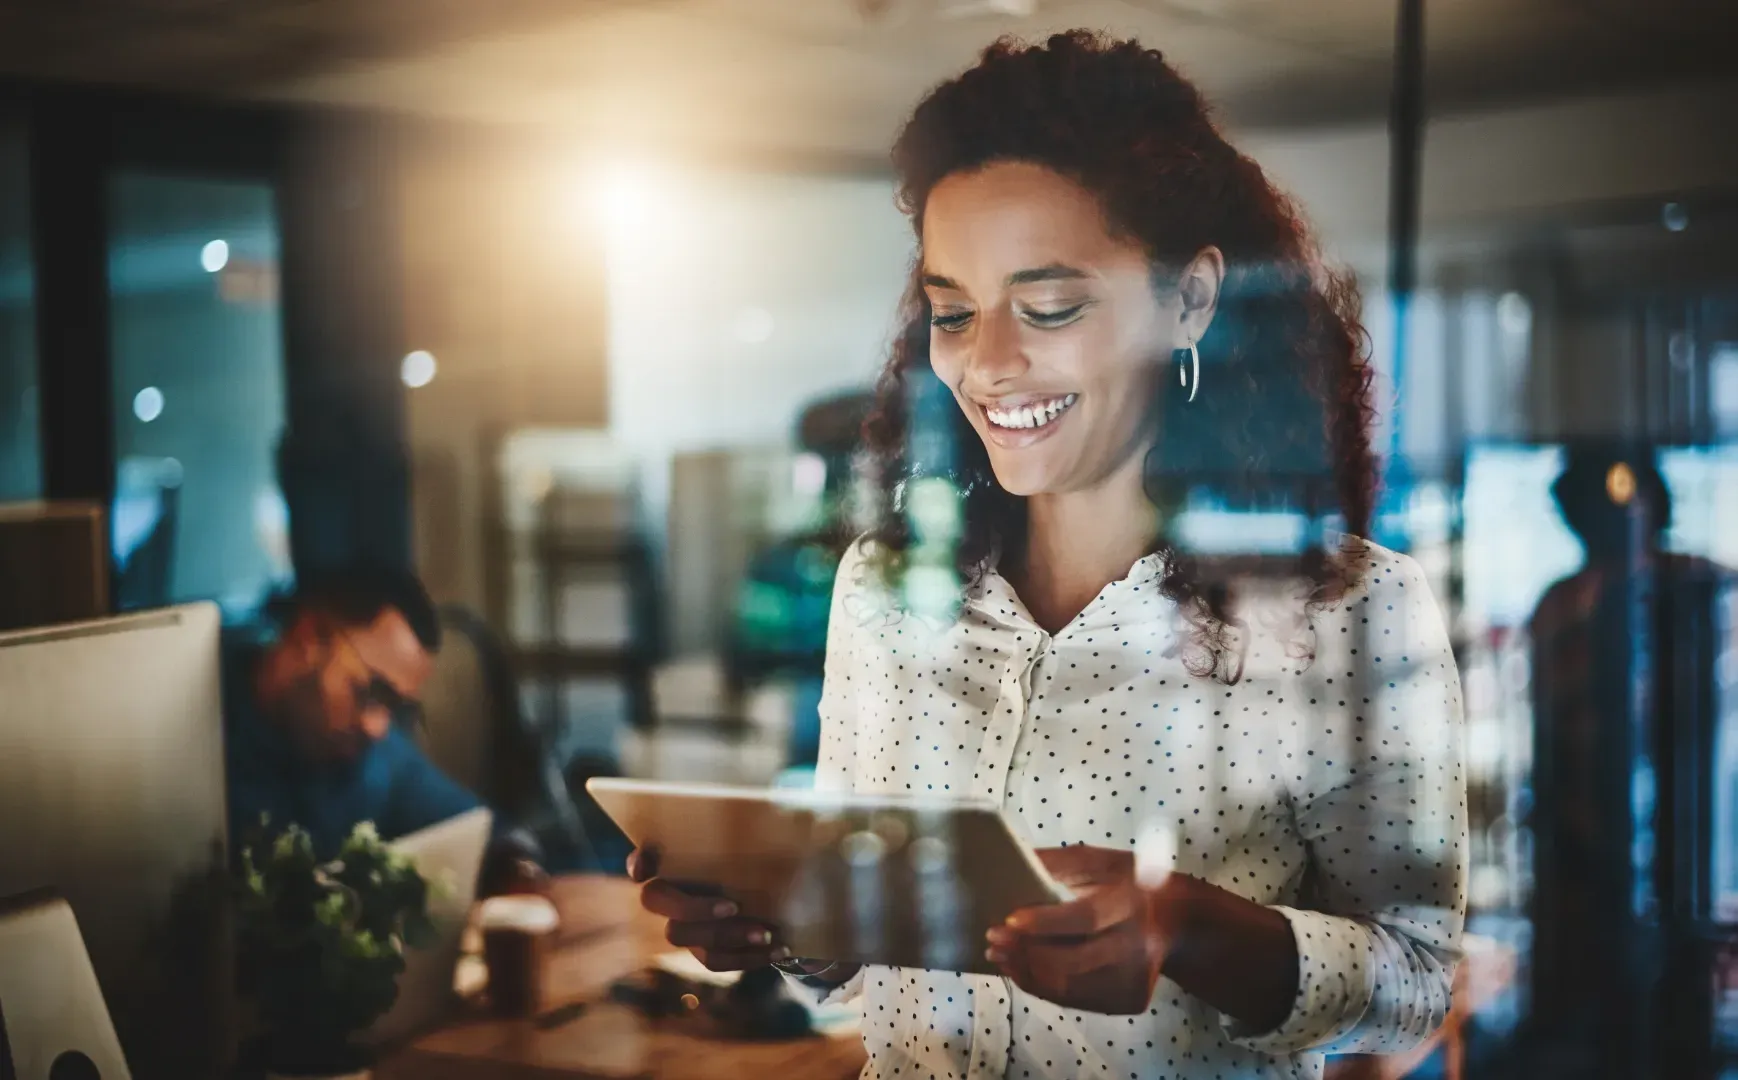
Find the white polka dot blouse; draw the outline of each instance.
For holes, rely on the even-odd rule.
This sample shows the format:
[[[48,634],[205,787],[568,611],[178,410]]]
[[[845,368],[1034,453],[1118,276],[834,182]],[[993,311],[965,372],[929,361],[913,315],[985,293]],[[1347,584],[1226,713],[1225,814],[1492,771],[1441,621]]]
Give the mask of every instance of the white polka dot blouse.
[[[1278,910],[1290,921],[1301,975],[1291,1013],[1276,1030],[1249,1032],[1163,978],[1145,1015],[1117,1018],[1058,1008],[992,976],[868,966],[835,996],[859,996],[869,1059],[866,1078],[1116,1078],[1120,1080],[1320,1076],[1325,1053],[1391,1053],[1416,1045],[1445,1019],[1463,919],[1467,849],[1459,679],[1441,618],[1418,566],[1406,556],[1367,544],[1359,587],[1326,607],[1308,608],[1279,589],[1251,590],[1238,603],[1238,677],[1191,675],[1189,627],[1159,590],[1159,557],[1144,558],[1056,635],[1037,627],[1006,580],[992,571],[970,590],[959,619],[943,626],[900,611],[855,545],[839,568],[829,628],[817,786],[834,790],[997,800],[1035,848],[1080,844],[1132,849],[1146,828],[1165,829],[1175,841],[1176,869]]]

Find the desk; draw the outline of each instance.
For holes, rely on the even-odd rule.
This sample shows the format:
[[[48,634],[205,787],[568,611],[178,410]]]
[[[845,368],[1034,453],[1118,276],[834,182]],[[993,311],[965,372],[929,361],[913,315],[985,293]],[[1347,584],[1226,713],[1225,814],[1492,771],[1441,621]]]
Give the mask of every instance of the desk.
[[[746,1042],[707,1037],[686,1021],[650,1021],[631,1009],[605,1001],[611,983],[648,965],[654,955],[668,950],[662,921],[639,908],[637,887],[624,879],[584,876],[557,879],[552,894],[562,917],[562,931],[544,975],[545,1010],[576,1002],[588,1003],[582,1014],[546,1031],[530,1020],[504,1020],[491,1017],[473,1000],[453,1022],[386,1056],[374,1071],[381,1080],[688,1080],[775,1076],[782,1080],[844,1080],[858,1076],[867,1057],[857,1034],[772,1042]]]

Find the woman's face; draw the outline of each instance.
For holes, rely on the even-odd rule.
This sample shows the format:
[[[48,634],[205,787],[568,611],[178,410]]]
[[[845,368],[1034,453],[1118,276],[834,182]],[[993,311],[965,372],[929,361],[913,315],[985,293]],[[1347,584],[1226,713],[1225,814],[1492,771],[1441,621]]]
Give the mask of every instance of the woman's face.
[[[1138,244],[1110,235],[1096,198],[1074,182],[1042,166],[998,162],[975,171],[950,175],[932,189],[925,208],[922,238],[924,287],[932,307],[931,362],[982,439],[1000,486],[1015,495],[1059,494],[1093,488],[1152,444],[1150,420],[1158,379],[1170,370],[1171,350],[1187,346],[1180,299],[1155,296],[1148,259]]]

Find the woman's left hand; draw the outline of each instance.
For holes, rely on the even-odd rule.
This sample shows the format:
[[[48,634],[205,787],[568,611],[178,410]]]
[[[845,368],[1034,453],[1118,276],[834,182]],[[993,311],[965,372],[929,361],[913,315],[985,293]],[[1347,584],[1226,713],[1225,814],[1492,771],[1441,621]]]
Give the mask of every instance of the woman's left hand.
[[[1168,955],[1173,950],[1194,880],[1174,873],[1158,888],[1142,887],[1136,880],[1133,852],[1082,846],[1040,850],[1037,854],[1050,874],[1077,894],[1074,901],[1016,911],[1003,926],[989,930],[987,956],[1020,988],[1055,1004],[1102,1014],[1130,1015],[1147,1011]]]

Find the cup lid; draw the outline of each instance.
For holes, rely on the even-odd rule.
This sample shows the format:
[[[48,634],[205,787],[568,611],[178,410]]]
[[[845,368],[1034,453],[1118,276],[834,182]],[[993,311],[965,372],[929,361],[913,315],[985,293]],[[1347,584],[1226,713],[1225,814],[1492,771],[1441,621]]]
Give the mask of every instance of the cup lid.
[[[479,922],[483,930],[515,930],[527,933],[545,933],[554,931],[559,926],[559,915],[556,908],[548,899],[538,896],[501,896],[487,899],[480,905]]]

